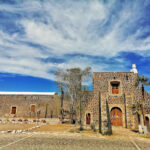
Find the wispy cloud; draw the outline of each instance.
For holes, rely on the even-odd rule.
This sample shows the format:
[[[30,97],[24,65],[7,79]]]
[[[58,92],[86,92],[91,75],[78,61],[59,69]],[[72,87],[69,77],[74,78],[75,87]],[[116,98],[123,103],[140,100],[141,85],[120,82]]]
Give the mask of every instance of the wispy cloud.
[[[149,11],[150,5],[149,1],[142,1],[138,0],[134,1],[115,1],[115,0],[107,2],[97,0],[93,1],[53,1],[55,0],[47,1],[23,0],[25,1],[17,1],[13,3],[5,2],[1,3],[0,8],[0,14],[1,18],[0,23],[0,71],[2,72],[15,73],[34,76],[51,79],[54,79],[52,72],[58,68],[77,67],[81,67],[92,66],[93,71],[114,71],[122,71],[127,69],[131,62],[126,60],[122,55],[126,52],[130,53],[132,52],[136,53],[146,59],[145,56],[150,56],[150,28]]]

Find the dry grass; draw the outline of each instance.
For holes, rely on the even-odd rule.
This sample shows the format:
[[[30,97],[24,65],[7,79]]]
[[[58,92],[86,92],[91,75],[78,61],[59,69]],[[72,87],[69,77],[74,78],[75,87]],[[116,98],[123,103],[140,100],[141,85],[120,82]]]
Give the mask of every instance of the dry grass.
[[[36,125],[34,124],[15,124],[11,123],[7,123],[5,124],[0,124],[0,131],[14,130],[21,130],[30,128]]]
[[[132,131],[129,129],[128,129],[121,127],[113,127],[113,135],[120,138],[121,137],[125,138],[129,138],[129,137],[134,139],[135,138],[142,138],[140,137],[145,138],[150,138],[150,135],[146,135],[137,133]]]
[[[140,137],[146,138],[150,139],[150,135],[140,135]]]
[[[82,135],[86,135],[96,137],[102,137],[110,139],[123,139],[125,140],[131,138],[129,139],[141,138],[145,138],[149,139],[150,137],[150,135],[147,135],[139,134],[130,130],[131,129],[127,129],[122,127],[112,127],[113,133],[114,134],[110,136],[106,135],[102,135],[98,133],[98,131],[97,129],[95,133],[94,131],[90,129],[86,129],[82,131],[79,131],[79,127],[77,127],[70,130],[71,133],[78,133]]]
[[[44,125],[39,128],[34,129],[31,131],[28,132],[63,132],[70,129],[70,128],[75,127],[73,125],[65,124],[57,124],[53,125],[48,124]]]

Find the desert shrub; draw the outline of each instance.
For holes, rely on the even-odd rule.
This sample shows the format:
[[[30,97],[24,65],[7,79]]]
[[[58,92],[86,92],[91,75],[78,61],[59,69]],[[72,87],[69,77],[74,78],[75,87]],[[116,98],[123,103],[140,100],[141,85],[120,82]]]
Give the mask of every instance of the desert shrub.
[[[22,122],[22,119],[18,119],[19,122]]]
[[[41,122],[46,123],[46,120],[42,120]]]
[[[84,129],[81,125],[79,129],[81,131],[83,131]]]
[[[96,132],[95,122],[94,124],[93,122],[90,126],[93,131]]]

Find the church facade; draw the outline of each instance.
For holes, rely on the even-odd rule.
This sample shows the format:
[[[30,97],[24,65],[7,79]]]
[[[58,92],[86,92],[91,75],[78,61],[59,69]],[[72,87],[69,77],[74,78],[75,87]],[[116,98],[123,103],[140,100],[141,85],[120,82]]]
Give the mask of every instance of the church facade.
[[[121,126],[132,129],[137,129],[139,124],[139,118],[136,113],[135,115],[133,112],[132,108],[133,104],[137,104],[137,101],[141,103],[142,99],[142,92],[140,87],[135,86],[136,79],[138,74],[135,65],[133,65],[133,69],[129,72],[94,72],[93,75],[93,97],[88,102],[84,117],[85,118],[84,123],[88,125],[92,123],[97,124],[98,124],[99,118],[99,96],[101,99],[101,113],[102,125],[103,127],[106,121],[107,121],[106,106],[106,101],[108,102],[110,115],[111,122],[113,126]],[[145,117],[145,122],[149,129],[150,125],[150,96],[145,90],[145,99],[144,103]]]

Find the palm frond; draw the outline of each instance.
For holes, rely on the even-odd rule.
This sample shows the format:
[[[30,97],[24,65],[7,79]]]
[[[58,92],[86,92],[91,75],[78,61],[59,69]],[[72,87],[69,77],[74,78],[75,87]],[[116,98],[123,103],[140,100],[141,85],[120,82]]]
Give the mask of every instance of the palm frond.
[[[143,75],[139,76],[137,76],[137,78],[135,82],[135,86],[138,86],[140,84],[146,85],[150,85],[150,82],[148,82],[149,79]]]

